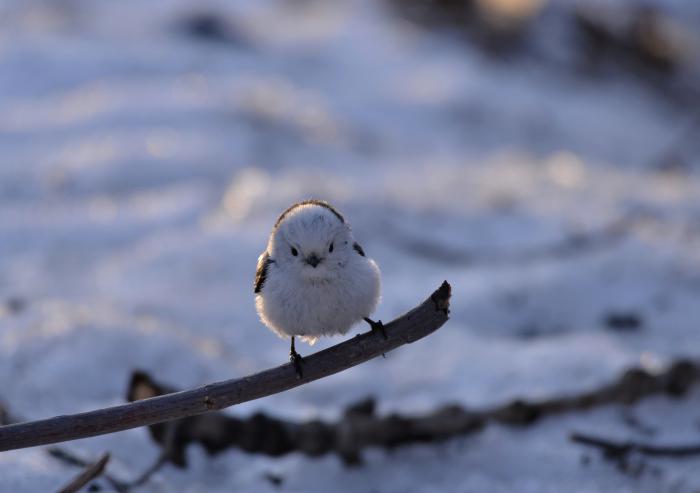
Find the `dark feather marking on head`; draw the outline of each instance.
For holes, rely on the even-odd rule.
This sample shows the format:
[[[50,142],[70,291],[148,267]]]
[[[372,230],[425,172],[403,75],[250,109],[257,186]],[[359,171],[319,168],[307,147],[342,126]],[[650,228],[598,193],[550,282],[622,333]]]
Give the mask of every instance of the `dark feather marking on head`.
[[[334,214],[338,218],[340,222],[344,224],[345,220],[338,210],[336,209],[327,202],[322,200],[313,199],[309,199],[294,204],[284,211],[278,218],[274,225],[274,229],[276,229],[288,214],[297,208],[301,206],[308,205],[314,205],[319,206],[325,208]]]
[[[265,252],[259,257],[257,266],[255,279],[254,284],[254,293],[259,293],[262,289],[266,280],[267,276],[268,268],[270,264],[274,263],[274,259],[271,259],[268,252]]]
[[[361,246],[360,247],[359,243],[355,242],[353,245],[353,249],[359,254],[364,257],[365,255],[365,253]]]

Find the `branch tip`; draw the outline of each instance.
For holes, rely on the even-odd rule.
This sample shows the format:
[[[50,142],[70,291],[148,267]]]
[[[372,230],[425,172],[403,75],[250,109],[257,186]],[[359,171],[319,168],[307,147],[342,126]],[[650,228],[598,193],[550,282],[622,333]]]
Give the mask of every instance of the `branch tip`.
[[[442,311],[445,315],[449,315],[449,309],[451,294],[451,287],[449,283],[445,280],[442,284],[431,296],[431,298],[435,305],[437,311]]]

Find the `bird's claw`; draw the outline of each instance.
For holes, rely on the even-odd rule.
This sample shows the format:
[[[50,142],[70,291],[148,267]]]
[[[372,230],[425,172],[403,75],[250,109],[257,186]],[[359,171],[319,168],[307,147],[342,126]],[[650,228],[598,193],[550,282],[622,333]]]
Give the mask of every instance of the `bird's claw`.
[[[290,351],[290,362],[294,367],[297,377],[297,379],[301,379],[303,377],[303,373],[301,364],[304,363],[304,358],[295,351]]]
[[[373,332],[380,331],[382,335],[385,340],[388,339],[384,326],[381,320],[375,321],[372,320],[366,317],[363,319],[370,325],[371,329]]]

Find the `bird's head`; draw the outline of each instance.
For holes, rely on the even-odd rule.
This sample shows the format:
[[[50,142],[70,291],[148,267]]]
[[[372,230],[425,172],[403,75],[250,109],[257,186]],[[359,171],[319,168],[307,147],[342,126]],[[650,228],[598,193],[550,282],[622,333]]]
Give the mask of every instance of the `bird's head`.
[[[327,203],[318,201],[309,201],[296,204],[282,214],[276,223],[270,238],[268,249],[278,266],[309,280],[331,279],[337,270],[344,267],[351,252],[353,242],[350,228],[339,213]]]

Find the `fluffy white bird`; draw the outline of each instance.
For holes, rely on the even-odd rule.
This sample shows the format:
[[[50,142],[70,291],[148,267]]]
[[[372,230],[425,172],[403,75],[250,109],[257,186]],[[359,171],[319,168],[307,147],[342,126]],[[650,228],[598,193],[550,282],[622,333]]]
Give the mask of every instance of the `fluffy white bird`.
[[[281,337],[291,336],[290,361],[294,364],[298,377],[302,376],[301,364],[303,360],[294,348],[295,335],[312,344],[322,335],[344,334],[357,322],[364,319],[375,330],[384,330],[381,321],[374,322],[368,317],[375,309],[380,297],[380,271],[375,262],[366,256],[362,248],[354,239],[349,225],[338,211],[326,202],[317,200],[307,200],[293,205],[281,214],[274,225],[265,251],[259,256],[254,286],[257,310],[263,323]]]

